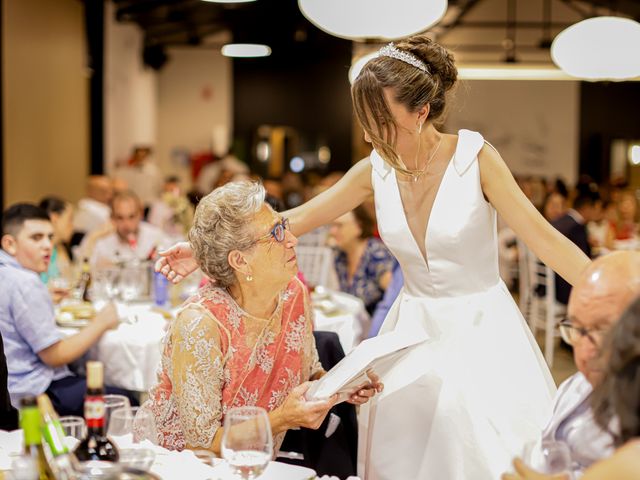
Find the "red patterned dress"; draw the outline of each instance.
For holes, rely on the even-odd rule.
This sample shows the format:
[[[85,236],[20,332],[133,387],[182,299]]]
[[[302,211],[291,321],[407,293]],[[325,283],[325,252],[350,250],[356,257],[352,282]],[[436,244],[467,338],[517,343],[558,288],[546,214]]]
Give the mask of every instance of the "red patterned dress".
[[[203,286],[181,311],[165,337],[161,366],[158,376],[158,384],[149,391],[149,398],[142,408],[151,411],[156,420],[160,446],[174,450],[189,448],[210,448],[216,431],[222,426],[226,412],[230,407],[245,406],[259,406],[271,411],[281,405],[291,390],[321,370],[312,330],[312,312],[307,292],[299,280],[294,278],[280,296],[277,308],[269,319],[257,318],[242,310],[226,290],[210,285]],[[279,446],[284,435],[276,436],[274,445]]]

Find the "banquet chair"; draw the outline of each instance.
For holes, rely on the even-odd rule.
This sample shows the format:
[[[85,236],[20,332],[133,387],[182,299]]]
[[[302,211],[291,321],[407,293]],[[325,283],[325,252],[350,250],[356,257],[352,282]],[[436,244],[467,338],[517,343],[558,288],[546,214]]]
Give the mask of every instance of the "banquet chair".
[[[313,246],[297,245],[296,250],[297,260],[299,269],[303,274],[305,278],[311,286],[315,287],[320,285],[329,288],[335,288],[333,276],[335,276],[333,251],[330,247],[322,246]]]
[[[356,474],[357,464],[357,441],[358,431],[355,405],[343,401],[332,408],[322,424],[317,430],[302,428],[295,430],[289,430],[286,434],[278,455],[278,461],[307,467],[315,470],[318,476],[329,475],[345,478]],[[313,331],[320,361],[324,369],[328,371],[345,356],[338,336],[335,332]]]
[[[557,325],[566,314],[566,307],[555,300],[555,273],[539,259],[522,241],[517,240],[519,273],[519,307],[535,338],[538,330],[543,329],[545,334],[544,347],[544,354],[547,364],[552,368],[555,337],[559,336]]]

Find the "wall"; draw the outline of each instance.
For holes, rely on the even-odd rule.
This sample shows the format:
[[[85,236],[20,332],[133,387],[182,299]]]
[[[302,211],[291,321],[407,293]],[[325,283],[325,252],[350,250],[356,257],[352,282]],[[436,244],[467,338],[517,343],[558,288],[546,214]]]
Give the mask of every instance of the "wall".
[[[4,128],[4,180],[5,206],[20,200],[36,201],[46,194],[55,194],[74,202],[83,195],[84,180],[89,168],[88,157],[88,73],[85,66],[83,5],[78,0],[4,0],[2,16]]]
[[[560,177],[571,184],[576,181],[578,172],[579,112],[580,83],[571,81],[514,81],[468,80],[460,84],[451,102],[451,107],[446,124],[446,130],[454,132],[461,128],[477,130],[498,149],[507,164],[515,175],[539,175],[549,178]]]
[[[213,137],[230,137],[233,122],[232,105],[233,91],[231,61],[220,53],[218,49],[183,47],[168,50],[169,59],[159,74],[158,94],[158,137],[156,157],[164,174],[176,174],[187,180],[189,176],[189,169],[176,161],[177,152],[192,152],[210,151],[212,147]],[[227,133],[219,135],[222,130]]]
[[[143,34],[137,25],[115,22],[114,9],[112,2],[107,2],[105,14],[105,78],[104,99],[105,117],[104,146],[105,172],[111,173],[115,162],[126,159],[135,145],[157,145],[157,73],[150,68],[143,65],[142,56]]]

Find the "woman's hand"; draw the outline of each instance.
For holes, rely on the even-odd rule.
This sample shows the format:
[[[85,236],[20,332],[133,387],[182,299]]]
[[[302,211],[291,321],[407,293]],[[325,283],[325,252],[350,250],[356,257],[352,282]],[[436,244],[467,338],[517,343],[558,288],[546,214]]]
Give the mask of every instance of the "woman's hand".
[[[357,387],[350,395],[347,402],[356,405],[361,405],[369,401],[375,394],[383,391],[384,387],[379,378],[372,370],[366,372],[371,382],[366,382]]]
[[[176,285],[183,279],[198,269],[198,265],[193,256],[193,252],[188,242],[180,242],[166,250],[158,252],[160,257],[155,264],[155,271],[161,273],[169,280]]]
[[[305,394],[313,382],[306,382],[293,389],[279,408],[286,429],[301,427],[313,429],[318,429],[329,411],[337,402],[337,394],[326,400],[318,401],[306,401]]]
[[[570,477],[566,474],[548,475],[539,473],[527,467],[521,459],[516,458],[513,463],[516,473],[506,473],[502,475],[502,480],[569,480]]]

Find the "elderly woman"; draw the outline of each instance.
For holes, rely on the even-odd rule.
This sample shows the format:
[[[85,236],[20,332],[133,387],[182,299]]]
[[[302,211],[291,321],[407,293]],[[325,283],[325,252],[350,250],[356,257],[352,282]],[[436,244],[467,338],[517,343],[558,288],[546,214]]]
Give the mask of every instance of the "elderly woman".
[[[234,182],[217,189],[202,199],[196,210],[189,238],[196,258],[204,273],[213,280],[188,301],[167,333],[158,384],[150,391],[150,398],[142,407],[151,411],[156,418],[160,444],[168,449],[203,448],[219,453],[224,415],[229,408],[250,405],[260,406],[268,411],[276,447],[280,443],[287,429],[298,427],[318,428],[336,400],[305,402],[304,395],[311,381],[325,374],[319,362],[312,331],[312,313],[307,292],[296,276],[297,270],[295,248],[298,239],[288,230],[288,221],[275,213],[265,202],[265,190],[259,183]],[[351,403],[364,403],[380,385],[368,385],[350,396]]]

